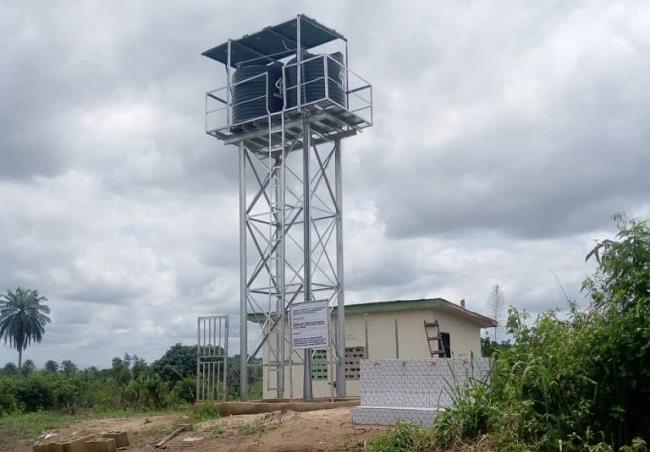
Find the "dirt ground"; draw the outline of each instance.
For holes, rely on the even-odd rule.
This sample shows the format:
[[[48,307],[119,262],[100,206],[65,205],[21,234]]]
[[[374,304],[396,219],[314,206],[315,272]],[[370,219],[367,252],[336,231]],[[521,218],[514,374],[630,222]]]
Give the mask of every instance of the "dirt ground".
[[[192,431],[183,432],[165,445],[166,451],[330,451],[363,450],[364,442],[386,431],[386,427],[362,426],[353,426],[350,417],[350,407],[297,413],[293,411],[231,416],[202,422],[194,423]],[[79,422],[57,431],[56,439],[114,431],[127,430],[131,444],[130,451],[155,451],[153,445],[174,430],[177,424],[191,422],[186,415],[164,415],[160,416],[88,420]],[[31,450],[23,445],[14,447],[4,444],[10,450],[18,451]]]

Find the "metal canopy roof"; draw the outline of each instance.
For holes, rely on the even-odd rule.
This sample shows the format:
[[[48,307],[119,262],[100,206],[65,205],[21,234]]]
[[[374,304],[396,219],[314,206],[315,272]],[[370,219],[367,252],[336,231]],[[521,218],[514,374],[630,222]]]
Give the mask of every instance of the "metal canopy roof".
[[[275,26],[267,27],[260,31],[231,41],[231,57],[230,66],[235,67],[242,63],[255,61],[265,63],[276,61],[296,53],[297,43],[297,19],[292,19]],[[298,15],[301,25],[301,45],[302,49],[309,49],[339,39],[345,40],[344,36],[333,30],[304,15]],[[202,55],[227,65],[228,61],[228,41],[202,53]]]

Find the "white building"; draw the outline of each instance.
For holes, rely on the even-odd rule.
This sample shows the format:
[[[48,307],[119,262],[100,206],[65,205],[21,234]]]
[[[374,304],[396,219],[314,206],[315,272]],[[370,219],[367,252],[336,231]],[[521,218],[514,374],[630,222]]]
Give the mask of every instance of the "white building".
[[[447,357],[481,357],[480,334],[481,328],[496,327],[496,321],[441,298],[432,299],[399,300],[346,305],[346,379],[348,396],[360,396],[359,370],[361,359],[408,359],[432,357],[428,343],[437,351],[438,341],[428,341],[424,322],[438,322]],[[333,397],[335,393],[335,372],[332,350],[316,350],[313,355],[312,382],[314,397]],[[294,364],[285,369],[285,397],[302,398],[303,379],[302,351],[294,351],[291,359]],[[277,378],[274,366],[264,366],[263,379],[263,397],[271,399],[276,397],[275,383]],[[263,349],[263,364],[268,364],[271,356],[275,355],[273,341],[267,341]],[[335,308],[330,325],[330,337],[335,337]],[[249,314],[249,321],[262,319],[254,314]],[[429,336],[435,335],[435,329],[429,329]],[[284,353],[289,356],[288,347]]]

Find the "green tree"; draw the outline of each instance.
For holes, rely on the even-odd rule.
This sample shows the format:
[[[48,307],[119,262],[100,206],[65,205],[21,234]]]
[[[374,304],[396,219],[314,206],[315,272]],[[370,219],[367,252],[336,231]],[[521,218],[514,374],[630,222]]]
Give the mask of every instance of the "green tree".
[[[489,357],[493,356],[496,352],[501,350],[505,350],[512,346],[509,340],[506,340],[499,343],[491,339],[489,335],[484,338],[480,338],[481,344],[481,355],[484,357]]]
[[[139,358],[137,355],[131,355],[131,373],[133,378],[136,379],[145,376],[148,370],[148,366],[146,362],[143,358]]]
[[[9,342],[10,346],[18,350],[18,369],[22,366],[22,353],[32,341],[41,342],[45,329],[45,325],[51,321],[49,316],[50,308],[41,302],[47,301],[46,297],[40,296],[36,290],[18,288],[13,292],[8,290],[6,294],[0,295],[0,337]]]
[[[11,362],[7,362],[9,363],[6,363],[1,372],[7,375],[14,375],[18,373],[18,369],[16,365]]]
[[[196,375],[197,357],[197,346],[187,346],[177,343],[171,347],[161,358],[153,363],[151,367],[152,371],[160,376],[163,381],[170,383],[172,387],[177,382],[191,375]]]
[[[78,368],[76,364],[70,360],[65,360],[61,362],[61,369],[64,374],[69,375],[75,374],[78,370]]]
[[[112,358],[111,375],[115,383],[119,386],[123,386],[129,383],[131,379],[131,374],[129,368],[129,362],[118,357]]]
[[[95,378],[99,373],[100,372],[98,368],[95,366],[91,366],[85,369],[84,369],[83,373],[87,376],[91,378]]]
[[[51,373],[57,373],[59,369],[59,365],[56,361],[52,360],[48,360],[45,364],[44,366],[44,370]]]
[[[27,359],[23,364],[21,369],[21,373],[24,375],[28,375],[32,373],[36,370],[36,367],[34,363],[31,359]]]

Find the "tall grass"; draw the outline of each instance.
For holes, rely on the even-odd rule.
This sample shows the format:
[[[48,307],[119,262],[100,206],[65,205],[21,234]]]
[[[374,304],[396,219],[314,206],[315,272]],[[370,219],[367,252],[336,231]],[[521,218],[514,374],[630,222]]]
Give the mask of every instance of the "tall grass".
[[[430,432],[418,426],[405,422],[399,422],[391,432],[385,435],[380,436],[371,442],[371,450],[374,452],[422,452],[434,449],[434,438]]]
[[[507,328],[514,340],[513,346],[496,352],[489,385],[475,384],[468,387],[452,408],[439,415],[436,421],[438,445],[445,446],[459,439],[469,440],[487,432],[499,448],[546,450],[618,449],[632,443],[640,451],[650,434],[650,233],[644,222],[619,223],[619,241],[602,241],[590,255],[598,255],[599,267],[595,274],[586,280],[583,287],[593,301],[586,311],[580,310],[571,302],[569,316],[563,320],[554,312],[542,313],[531,326],[526,312],[510,309]]]

